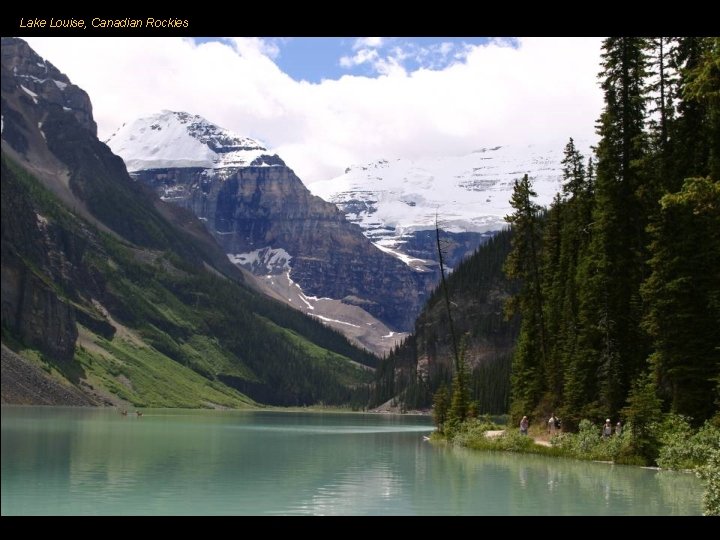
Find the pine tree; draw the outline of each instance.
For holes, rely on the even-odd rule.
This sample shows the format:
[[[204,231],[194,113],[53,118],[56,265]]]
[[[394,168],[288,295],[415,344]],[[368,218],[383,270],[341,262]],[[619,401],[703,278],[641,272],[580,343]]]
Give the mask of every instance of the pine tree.
[[[582,371],[585,377],[596,377],[596,381],[585,380],[582,385],[590,392],[589,400],[598,399],[598,405],[615,414],[624,402],[631,381],[643,368],[648,352],[647,340],[638,327],[643,310],[638,288],[644,277],[646,210],[642,184],[648,180],[641,168],[646,152],[646,138],[644,133],[646,94],[646,40],[642,38],[606,38],[603,47],[603,87],[606,105],[600,120],[599,132],[601,139],[597,149],[598,158],[592,236],[587,254],[580,265],[580,333],[574,361],[578,365],[585,364]]]
[[[588,160],[588,167],[584,167],[584,158],[576,148],[572,137],[565,148],[563,162],[563,192],[564,196],[563,215],[557,284],[561,289],[559,322],[553,354],[557,356],[556,364],[560,365],[562,380],[562,397],[565,407],[561,408],[561,413],[568,426],[572,426],[580,419],[577,413],[587,398],[584,378],[581,367],[577,362],[578,305],[578,262],[585,253],[588,244],[592,217],[593,199],[593,167],[592,160]]]
[[[445,424],[448,418],[449,401],[448,392],[446,385],[442,384],[433,396],[433,418],[439,432],[443,433]]]
[[[503,267],[507,277],[520,282],[520,292],[508,301],[506,308],[508,314],[520,313],[522,319],[520,334],[513,358],[512,380],[511,415],[514,422],[515,416],[521,416],[536,405],[543,391],[543,369],[547,362],[547,346],[540,262],[540,242],[539,207],[532,199],[537,196],[526,173],[521,181],[516,181],[510,203],[516,211],[505,219],[513,226],[514,232],[511,250]]]
[[[657,429],[653,429],[653,425],[660,421],[661,415],[661,404],[656,392],[656,385],[650,373],[644,373],[635,380],[627,401],[627,405],[621,412],[632,429],[633,435],[634,453],[645,458],[648,463],[653,462],[657,456],[658,443],[656,439]]]
[[[643,286],[643,295],[649,308],[643,325],[653,338],[655,351],[652,360],[662,394],[668,398],[674,412],[693,417],[698,424],[714,415],[716,408],[712,397],[717,391],[716,379],[720,374],[720,183],[706,178],[687,179],[680,193],[666,195],[662,200],[660,218],[650,229],[652,237],[650,266],[653,272]]]
[[[562,364],[563,336],[560,330],[562,324],[564,287],[568,277],[568,259],[562,255],[562,241],[567,205],[563,204],[560,194],[556,194],[545,220],[542,247],[542,266],[544,310],[544,317],[547,340],[547,354],[543,368],[546,381],[546,398],[544,402],[555,408],[561,399],[562,395]]]
[[[669,168],[668,182],[665,187],[667,192],[678,192],[685,178],[706,176],[712,169],[711,160],[720,159],[718,124],[720,117],[713,119],[713,109],[719,113],[717,102],[719,80],[718,39],[695,37],[678,38],[678,43],[673,52],[673,67],[678,73],[678,99],[677,110],[678,116],[669,127],[670,136],[673,140],[672,153]],[[717,180],[720,176],[720,163],[712,176]],[[713,94],[715,94],[715,104],[713,107]]]
[[[669,142],[669,125],[674,117],[674,104],[677,94],[677,74],[674,68],[674,59],[677,43],[675,38],[665,37],[657,37],[649,40],[649,67],[652,71],[653,80],[648,89],[653,93],[653,105],[649,112],[657,116],[650,122],[656,145],[660,150],[660,157],[667,157],[663,154]]]
[[[696,47],[698,59],[692,64],[689,59],[684,70],[683,106],[689,108],[696,108],[695,112],[704,122],[704,136],[696,132],[695,137],[689,139],[689,143],[699,146],[693,159],[689,160],[689,165],[697,169],[683,171],[683,177],[702,176],[706,174],[702,169],[706,169],[713,180],[720,180],[720,37],[712,38],[695,38],[700,40]],[[683,118],[689,115],[686,111]],[[703,154],[707,147],[707,155]]]
[[[467,348],[466,337],[463,337],[461,345],[459,361],[453,380],[451,389],[452,393],[449,413],[448,414],[448,421],[452,423],[461,422],[465,421],[468,416],[470,405],[470,399],[469,382],[466,363],[466,354]]]

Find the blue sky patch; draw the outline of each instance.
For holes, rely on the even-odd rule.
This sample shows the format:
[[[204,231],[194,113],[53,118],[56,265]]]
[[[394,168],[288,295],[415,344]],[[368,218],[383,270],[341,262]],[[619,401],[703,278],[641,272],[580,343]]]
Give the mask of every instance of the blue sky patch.
[[[306,37],[294,38],[263,38],[276,64],[293,79],[317,83],[325,79],[338,79],[344,75],[355,75],[376,77],[398,68],[411,72],[421,69],[441,70],[455,63],[463,62],[472,46],[487,44],[491,38],[483,37],[400,37],[382,38],[376,37],[354,38]],[[221,38],[195,38],[198,43],[217,40]],[[517,46],[517,40],[512,38],[507,41],[510,46]]]

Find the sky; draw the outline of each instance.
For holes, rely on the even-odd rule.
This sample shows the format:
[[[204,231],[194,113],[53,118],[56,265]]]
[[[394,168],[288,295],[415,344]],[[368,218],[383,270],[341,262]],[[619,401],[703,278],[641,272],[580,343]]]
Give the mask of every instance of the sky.
[[[360,37],[326,38],[49,37],[29,37],[30,45],[90,95],[101,141],[106,139],[124,123],[167,109],[198,114],[223,127],[260,140],[280,156],[307,183],[340,176],[347,166],[400,157],[463,155],[483,147],[556,141],[562,146],[570,136],[583,140],[595,140],[594,128],[602,106],[602,94],[598,84],[601,38]]]

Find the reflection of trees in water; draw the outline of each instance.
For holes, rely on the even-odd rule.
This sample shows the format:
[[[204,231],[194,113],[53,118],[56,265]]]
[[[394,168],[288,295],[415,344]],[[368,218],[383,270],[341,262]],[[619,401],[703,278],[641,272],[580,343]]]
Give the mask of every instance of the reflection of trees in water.
[[[382,431],[389,423],[372,417],[366,431],[362,420],[340,415],[328,418],[312,413],[308,415],[275,413],[249,423],[228,419],[229,413],[189,413],[179,418],[173,413],[164,420],[147,413],[142,419],[112,416],[84,428],[79,425],[71,437],[70,482],[79,490],[94,479],[104,486],[101,493],[104,512],[151,513],[196,513],[235,514],[272,512],[283,513],[344,514],[379,508],[398,513],[412,513],[404,492],[403,479],[422,470],[417,449],[407,443],[410,436],[416,446],[425,445],[419,433],[386,433]],[[348,431],[343,431],[351,421],[359,424]],[[110,499],[122,501],[112,508]],[[398,459],[399,452],[408,459]]]
[[[629,513],[700,514],[702,483],[692,475],[521,454],[479,452],[423,442],[420,433],[348,432],[348,424],[363,421],[355,418],[275,414],[258,417],[254,422],[242,421],[240,412],[173,412],[165,418],[146,413],[142,418],[123,417],[111,411],[93,410],[46,412],[34,410],[17,420],[24,436],[3,437],[3,465],[10,449],[15,466],[23,469],[22,484],[39,486],[22,508],[29,514],[40,501],[53,499],[58,509],[40,508],[36,511],[66,511],[70,513],[234,513],[329,513],[456,514],[617,514]],[[4,431],[14,424],[3,420]],[[381,419],[369,419],[370,424],[381,424]],[[68,501],[56,500],[65,493]],[[23,433],[31,425],[32,433]]]
[[[615,465],[533,455],[496,452],[479,452],[463,448],[448,448],[446,452],[452,471],[456,476],[455,483],[465,487],[465,496],[474,497],[486,504],[486,513],[499,513],[504,505],[504,512],[523,514],[701,514],[702,485],[693,475],[671,471],[653,471],[629,466]]]
[[[702,482],[698,480],[694,473],[682,473],[674,471],[658,471],[656,474],[657,485],[662,493],[663,500],[672,506],[680,507],[687,505],[687,501],[696,501],[696,512],[699,514],[702,510],[702,497],[704,490],[704,486]]]

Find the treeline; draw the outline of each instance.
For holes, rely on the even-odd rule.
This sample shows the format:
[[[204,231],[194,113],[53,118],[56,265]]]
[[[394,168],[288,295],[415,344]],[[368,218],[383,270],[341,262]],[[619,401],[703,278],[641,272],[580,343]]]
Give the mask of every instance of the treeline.
[[[164,227],[163,234],[173,235],[174,240],[165,251],[153,251],[102,232],[75,215],[35,178],[2,152],[2,194],[3,272],[12,260],[21,261],[33,274],[52,286],[59,298],[73,304],[78,322],[111,340],[115,330],[87,299],[97,299],[116,321],[133,330],[146,345],[213,382],[222,382],[261,403],[277,405],[350,404],[360,407],[369,400],[357,389],[372,378],[371,372],[349,360],[372,367],[377,357],[351,345],[344,336],[290,307],[256,293],[244,285],[219,273],[209,271],[189,253],[202,253],[203,246],[190,235],[185,236],[155,214],[150,216]],[[15,349],[38,348],[37,343],[28,343],[3,308],[2,342]],[[71,377],[80,369],[75,361],[58,359],[45,349],[44,359]],[[33,236],[38,214],[48,219],[46,244]],[[60,253],[75,264],[56,267],[47,263]],[[155,230],[149,217],[146,230]]]
[[[545,214],[533,201],[532,183],[527,176],[516,182],[512,200],[514,212],[508,219],[515,233],[504,271],[520,287],[507,306],[509,314],[518,314],[522,321],[512,366],[510,411],[513,423],[525,414],[558,412],[567,427],[576,427],[580,419],[626,416],[651,413],[657,406],[692,418],[697,425],[719,413],[720,392],[720,39],[699,37],[667,38],[607,38],[603,45],[601,81],[606,103],[598,124],[600,139],[593,160],[581,155],[570,138],[563,160],[564,186]]]
[[[484,243],[447,278],[447,285],[456,333],[465,343],[466,382],[468,389],[468,400],[474,404],[473,408],[482,413],[504,413],[508,410],[510,391],[510,368],[513,344],[519,331],[519,318],[506,319],[503,312],[504,301],[510,296],[511,286],[503,273],[503,265],[511,247],[511,231],[503,230]],[[450,387],[454,373],[452,345],[450,335],[448,315],[442,290],[439,286],[432,294],[416,322],[414,332],[379,363],[370,398],[370,406],[374,407],[394,398],[400,408],[409,410],[431,407],[433,394],[443,386]]]
[[[372,366],[375,356],[351,346],[345,337],[281,303],[269,300],[226,278],[204,271],[168,271],[169,264],[150,265],[138,263],[134,254],[120,245],[108,241],[105,246],[115,265],[98,260],[95,265],[111,286],[105,300],[120,321],[137,330],[146,342],[162,353],[211,380],[216,379],[262,403],[276,405],[344,404],[351,402],[356,384],[370,379],[365,370],[351,364],[349,360]],[[198,340],[214,343],[212,349],[198,351],[188,345]],[[168,260],[176,261],[176,257],[168,256]]]

